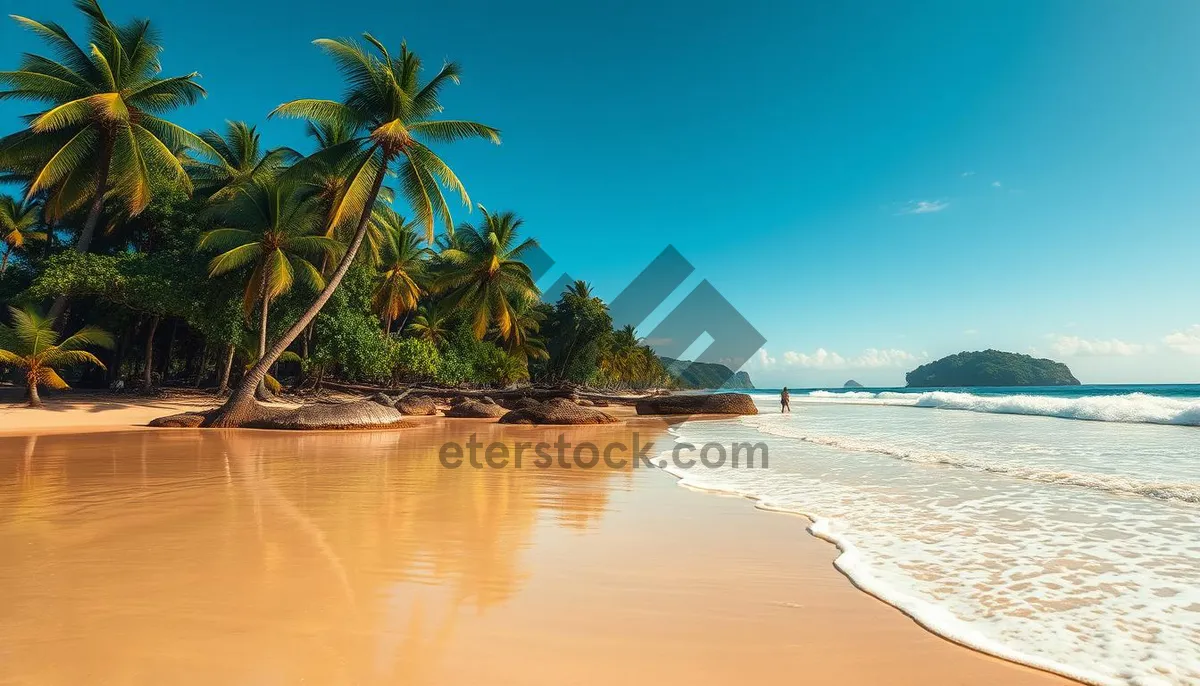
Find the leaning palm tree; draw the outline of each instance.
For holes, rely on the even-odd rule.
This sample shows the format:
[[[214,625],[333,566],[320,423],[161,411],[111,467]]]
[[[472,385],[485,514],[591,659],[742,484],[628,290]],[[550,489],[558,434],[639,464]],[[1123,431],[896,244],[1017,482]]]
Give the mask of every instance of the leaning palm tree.
[[[21,309],[10,306],[11,325],[0,325],[0,363],[14,366],[25,371],[30,407],[42,407],[38,389],[39,385],[54,389],[70,388],[56,370],[66,366],[81,364],[92,364],[104,369],[102,362],[84,348],[89,346],[113,348],[113,339],[109,333],[94,327],[86,327],[59,342],[59,333],[54,330],[52,321],[31,308]]]
[[[515,213],[509,212],[494,214],[479,206],[483,217],[478,227],[463,223],[455,234],[455,241],[462,247],[443,250],[439,257],[452,266],[436,276],[433,286],[434,291],[448,292],[447,299],[452,306],[463,309],[471,319],[473,332],[477,338],[482,338],[490,326],[494,325],[503,339],[511,337],[516,312],[512,303],[535,298],[538,294],[530,269],[520,258],[537,245],[536,239],[530,238],[518,242],[518,234],[523,221]]]
[[[379,276],[373,295],[373,309],[385,321],[384,332],[390,333],[394,321],[413,312],[424,292],[421,282],[424,277],[428,249],[421,245],[421,238],[413,229],[413,225],[388,206],[377,209],[373,220],[380,229],[384,240],[380,254]]]
[[[435,220],[440,217],[448,228],[453,226],[442,185],[458,193],[469,207],[469,199],[459,177],[422,141],[449,142],[469,138],[483,138],[499,143],[499,130],[471,121],[432,119],[443,110],[438,97],[447,84],[458,82],[459,67],[449,62],[427,82],[420,82],[421,60],[404,45],[394,58],[371,34],[363,34],[373,51],[353,41],[322,39],[317,41],[333,58],[350,83],[342,102],[305,98],[281,105],[272,114],[331,124],[343,123],[360,135],[317,154],[337,158],[354,152],[354,172],[348,176],[346,195],[355,201],[341,204],[340,214],[361,206],[361,213],[345,254],[312,304],[245,376],[229,400],[210,422],[215,426],[237,426],[254,413],[253,392],[270,366],[319,313],[351,266],[371,224],[370,220],[385,177],[392,170],[399,178],[402,193],[417,221],[424,226],[431,239]],[[331,225],[339,224],[339,215],[333,215]]]
[[[277,179],[257,180],[239,190],[232,199],[214,209],[214,213],[225,226],[205,232],[199,240],[199,249],[213,249],[221,252],[209,262],[209,276],[214,277],[252,265],[243,298],[244,315],[249,318],[257,304],[260,308],[259,359],[266,352],[269,310],[271,302],[291,289],[296,279],[318,291],[325,287],[325,281],[319,271],[307,258],[329,257],[335,259],[341,255],[341,244],[320,234],[322,215],[316,195],[301,193],[297,184]]]
[[[20,202],[8,195],[0,195],[0,240],[3,244],[4,253],[0,258],[0,275],[4,274],[12,256],[16,251],[24,248],[29,241],[46,240],[47,232],[36,230],[39,223],[38,206],[34,203]]]
[[[197,193],[209,197],[214,203],[229,200],[241,188],[253,182],[264,180],[279,173],[288,163],[298,157],[295,152],[287,148],[264,150],[256,127],[239,121],[228,121],[224,135],[210,129],[199,136],[219,156],[211,161],[190,161],[185,167],[191,177]]]
[[[16,71],[0,72],[0,83],[8,86],[0,98],[29,100],[49,104],[49,110],[27,117],[28,129],[0,139],[0,166],[31,170],[30,196],[49,189],[70,203],[90,195],[90,206],[74,249],[87,253],[102,214],[106,198],[121,199],[131,215],[138,215],[151,201],[152,178],[167,176],[190,190],[190,182],[176,153],[188,147],[216,157],[204,140],[157,115],[197,101],[204,93],[194,74],[158,79],[160,43],[147,20],[135,20],[121,27],[110,23],[96,0],[74,0],[75,6],[87,16],[90,44],[81,48],[59,24],[14,16],[15,20],[47,41],[57,59],[27,53]]]

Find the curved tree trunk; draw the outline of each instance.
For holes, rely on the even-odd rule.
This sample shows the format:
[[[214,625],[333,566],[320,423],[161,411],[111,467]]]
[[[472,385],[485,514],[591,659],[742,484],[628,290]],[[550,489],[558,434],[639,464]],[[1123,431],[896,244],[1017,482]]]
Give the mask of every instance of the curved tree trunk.
[[[237,427],[253,418],[258,410],[254,397],[255,392],[271,366],[286,349],[315,318],[337,288],[353,262],[366,234],[378,194],[388,167],[389,160],[385,157],[382,161],[363,209],[361,217],[350,245],[325,286],[314,301],[303,314],[258,360],[242,378],[229,400],[212,416],[209,425],[215,427]]]
[[[154,315],[150,322],[149,329],[146,341],[145,364],[143,374],[143,379],[142,390],[147,392],[151,390],[153,385],[152,375],[153,367],[153,344],[155,335],[160,319],[160,315]]]
[[[114,133],[107,132],[102,135],[101,161],[96,190],[87,218],[82,228],[74,249],[80,253],[87,253],[89,249],[104,208],[104,201],[107,189],[115,140]],[[67,304],[68,297],[64,294],[57,297],[48,314],[49,321],[53,322],[61,315]]]

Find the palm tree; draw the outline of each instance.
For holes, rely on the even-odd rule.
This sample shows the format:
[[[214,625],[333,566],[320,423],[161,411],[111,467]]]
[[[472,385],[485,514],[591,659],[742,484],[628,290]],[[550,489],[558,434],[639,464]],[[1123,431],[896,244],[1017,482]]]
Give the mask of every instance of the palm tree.
[[[92,364],[104,369],[103,363],[91,353],[83,349],[88,346],[108,348],[114,347],[111,334],[97,328],[87,326],[59,343],[59,333],[54,330],[52,321],[31,308],[21,309],[10,306],[11,326],[0,324],[0,364],[12,365],[24,370],[28,389],[30,407],[42,407],[38,389],[39,384],[56,390],[70,388],[55,369],[77,364]]]
[[[416,310],[419,300],[424,292],[420,282],[424,278],[425,260],[430,251],[421,245],[421,238],[413,229],[412,223],[408,222],[390,207],[381,207],[376,210],[374,221],[381,231],[383,239],[379,279],[373,295],[373,306],[375,311],[385,322],[384,333],[390,333],[393,322],[402,315],[406,315]]]
[[[549,359],[549,354],[540,335],[541,324],[547,316],[535,299],[521,299],[512,304],[513,321],[509,336],[502,341],[505,349],[510,355],[527,365],[530,359]]]
[[[324,278],[307,257],[340,257],[342,247],[333,239],[320,235],[322,216],[316,195],[301,192],[297,184],[277,179],[257,180],[239,190],[231,200],[215,208],[214,213],[230,226],[210,230],[202,235],[198,247],[221,251],[209,264],[209,276],[215,277],[253,264],[243,297],[244,313],[248,319],[257,303],[260,307],[260,327],[258,359],[266,352],[269,308],[272,301],[290,290],[296,279],[318,291],[325,287]]]
[[[516,313],[512,303],[535,298],[539,294],[529,268],[520,258],[537,244],[536,239],[531,238],[518,242],[518,234],[523,221],[515,213],[509,212],[494,214],[479,206],[483,217],[478,227],[464,223],[457,230],[454,241],[462,247],[446,249],[440,253],[441,259],[453,266],[437,276],[434,282],[434,291],[446,291],[451,305],[466,312],[471,319],[473,332],[477,338],[482,338],[491,324],[497,327],[501,338],[511,338]]]
[[[20,202],[8,195],[0,195],[0,239],[4,246],[4,252],[0,260],[0,277],[4,274],[14,252],[23,248],[30,241],[45,240],[47,236],[46,232],[35,230],[39,222],[37,205],[29,202]]]
[[[316,154],[335,159],[351,154],[356,163],[347,183],[345,195],[354,202],[341,203],[328,225],[337,227],[341,215],[361,206],[361,212],[347,250],[315,301],[244,377],[231,397],[210,423],[215,426],[237,426],[253,413],[253,392],[270,366],[319,313],[351,266],[366,235],[385,175],[392,169],[399,176],[401,191],[415,218],[426,227],[427,238],[431,239],[435,219],[441,217],[448,228],[453,226],[442,185],[458,193],[469,207],[469,197],[457,176],[422,140],[445,143],[468,138],[485,138],[499,144],[499,130],[472,121],[432,119],[443,110],[438,97],[447,84],[458,82],[459,67],[447,62],[427,83],[420,82],[421,60],[403,44],[397,57],[391,56],[383,45],[370,34],[363,34],[373,52],[350,40],[321,39],[315,42],[331,55],[350,83],[342,101],[300,99],[278,106],[272,115],[301,118],[333,127],[340,125],[356,132],[355,137]]]
[[[279,173],[289,162],[298,156],[295,152],[286,148],[262,150],[260,136],[255,127],[239,121],[229,121],[224,135],[212,130],[201,132],[200,137],[219,156],[212,162],[190,162],[186,166],[197,192],[216,202],[229,200],[241,188],[253,182],[264,180]]]
[[[32,196],[49,189],[68,207],[90,195],[90,207],[74,249],[87,253],[107,197],[122,199],[131,216],[139,214],[151,201],[151,178],[166,175],[190,190],[190,182],[176,153],[189,147],[214,157],[218,156],[202,139],[156,115],[196,102],[205,93],[193,74],[158,79],[160,43],[147,20],[136,20],[119,27],[109,21],[96,0],[74,0],[75,6],[87,16],[90,42],[87,48],[79,46],[59,24],[14,16],[15,20],[47,41],[58,60],[27,53],[16,71],[0,72],[0,83],[9,86],[0,98],[30,100],[50,104],[50,109],[27,118],[29,128],[0,140],[0,165],[33,171],[28,193]]]
[[[446,342],[450,333],[449,321],[451,312],[439,302],[419,306],[416,315],[408,326],[409,330],[419,338],[430,342],[439,347]]]

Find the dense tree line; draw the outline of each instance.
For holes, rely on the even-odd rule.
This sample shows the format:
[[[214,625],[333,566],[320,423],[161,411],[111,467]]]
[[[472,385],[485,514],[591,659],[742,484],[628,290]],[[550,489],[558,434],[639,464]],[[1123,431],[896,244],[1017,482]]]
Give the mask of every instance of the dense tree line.
[[[504,385],[531,379],[619,387],[670,385],[660,361],[629,327],[615,332],[606,305],[580,281],[550,304],[544,303],[523,258],[535,245],[516,213],[478,210],[476,221],[454,225],[448,195],[471,207],[466,187],[434,147],[471,139],[499,143],[500,131],[483,123],[443,118],[439,95],[459,80],[460,66],[448,61],[427,78],[420,58],[404,45],[394,55],[378,39],[315,41],[338,66],[347,83],[340,99],[301,98],[282,105],[267,116],[303,119],[310,142],[305,150],[266,146],[253,123],[230,122],[220,131],[187,132],[169,117],[205,95],[195,73],[163,78],[158,58],[162,43],[148,20],[112,24],[96,0],[75,0],[88,25],[87,42],[76,41],[57,23],[13,17],[45,42],[46,55],[23,54],[14,70],[0,72],[0,98],[36,103],[42,109],[24,118],[24,127],[0,139],[0,179],[13,193],[0,196],[0,300],[11,305],[0,328],[0,364],[17,371],[37,402],[36,387],[107,386],[119,381],[148,390],[163,385],[191,385],[233,394],[225,406],[235,425],[253,398],[336,379],[381,383],[424,381],[452,384]]]

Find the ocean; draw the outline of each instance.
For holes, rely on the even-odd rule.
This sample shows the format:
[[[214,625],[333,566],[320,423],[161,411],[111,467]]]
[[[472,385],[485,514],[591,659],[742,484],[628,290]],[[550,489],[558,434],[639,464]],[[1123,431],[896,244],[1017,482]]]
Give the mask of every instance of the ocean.
[[[769,451],[769,468],[666,467],[686,486],[754,498],[759,507],[803,515],[812,520],[809,532],[838,546],[837,567],[862,589],[901,610],[932,631],[978,650],[1096,684],[1149,686],[1200,683],[1200,385],[949,389],[794,389],[791,414],[779,414],[778,390],[752,391],[761,414],[730,420],[685,422],[673,430],[677,441],[691,443],[765,442]]]

